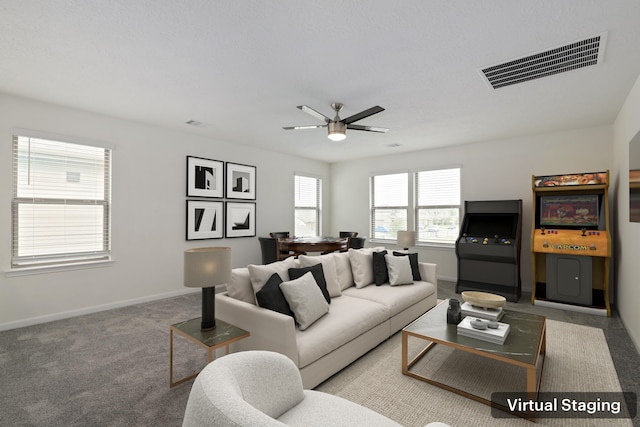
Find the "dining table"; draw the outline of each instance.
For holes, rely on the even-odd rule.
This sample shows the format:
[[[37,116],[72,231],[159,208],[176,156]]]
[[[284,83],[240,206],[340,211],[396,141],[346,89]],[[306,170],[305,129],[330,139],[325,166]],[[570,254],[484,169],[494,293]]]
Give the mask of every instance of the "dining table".
[[[348,238],[344,237],[330,237],[302,237],[278,238],[277,241],[279,248],[281,252],[290,252],[301,253],[318,252],[325,254],[348,249]]]

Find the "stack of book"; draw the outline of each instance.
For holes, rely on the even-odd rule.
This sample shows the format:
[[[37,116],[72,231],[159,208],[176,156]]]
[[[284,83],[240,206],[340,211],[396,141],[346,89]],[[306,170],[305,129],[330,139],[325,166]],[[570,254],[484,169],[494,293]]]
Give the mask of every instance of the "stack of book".
[[[464,302],[461,306],[461,312],[463,316],[471,316],[490,320],[499,321],[503,317],[504,313],[503,307],[495,308],[484,308],[471,305],[469,302]]]
[[[470,322],[478,318],[471,316],[466,316],[457,326],[457,334],[482,340],[500,345],[504,343],[509,333],[510,328],[508,324],[498,322],[498,328],[496,329],[489,328],[485,329],[477,329],[472,327]],[[489,322],[485,319],[481,319],[486,323]]]

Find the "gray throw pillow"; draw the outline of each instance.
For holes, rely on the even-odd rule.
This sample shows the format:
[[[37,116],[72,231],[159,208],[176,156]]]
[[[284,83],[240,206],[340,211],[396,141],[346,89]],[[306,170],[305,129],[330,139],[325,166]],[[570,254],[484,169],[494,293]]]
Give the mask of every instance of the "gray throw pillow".
[[[280,284],[280,288],[284,295],[288,303],[291,310],[293,311],[296,322],[299,326],[300,330],[305,330],[329,311],[329,306],[315,280],[311,272],[308,272],[299,278],[294,280],[284,282]]]

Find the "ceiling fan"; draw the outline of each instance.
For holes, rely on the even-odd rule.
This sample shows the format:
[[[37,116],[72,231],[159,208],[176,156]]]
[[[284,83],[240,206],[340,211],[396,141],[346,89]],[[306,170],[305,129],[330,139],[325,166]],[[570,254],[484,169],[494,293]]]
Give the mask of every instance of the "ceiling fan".
[[[384,133],[388,131],[388,128],[359,125],[352,123],[386,110],[379,106],[375,106],[361,112],[353,115],[344,119],[339,118],[339,114],[343,107],[343,103],[332,103],[331,106],[337,115],[332,119],[317,111],[305,105],[296,106],[297,108],[325,122],[323,125],[314,125],[298,126],[282,127],[286,130],[313,129],[317,128],[328,127],[328,138],[334,141],[340,141],[346,139],[346,129]]]

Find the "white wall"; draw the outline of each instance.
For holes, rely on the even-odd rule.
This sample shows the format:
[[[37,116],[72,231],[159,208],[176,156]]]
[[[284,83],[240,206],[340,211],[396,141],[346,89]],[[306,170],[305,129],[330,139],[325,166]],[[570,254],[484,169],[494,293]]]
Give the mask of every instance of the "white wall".
[[[461,167],[462,200],[490,200],[523,199],[523,231],[521,273],[523,288],[530,291],[532,277],[530,244],[532,201],[532,175],[538,175],[602,171],[612,168],[612,127],[605,126],[555,133],[520,137],[506,140],[477,143],[452,147],[337,163],[332,165],[332,203],[333,207],[331,222],[334,233],[341,229],[357,230],[364,235],[369,235],[369,176],[375,173],[389,171],[414,170],[457,166]],[[438,263],[438,277],[455,280],[457,276],[457,260],[453,249],[419,247],[420,260]]]
[[[640,138],[640,76],[629,95],[614,124],[614,159],[617,182],[615,194],[617,208],[614,214],[617,219],[618,227],[616,233],[616,256],[615,261],[617,281],[617,296],[616,305],[626,329],[635,345],[640,350],[640,296],[640,262],[640,223],[629,222],[629,144],[631,140]],[[640,159],[633,159],[636,164]]]
[[[6,95],[0,95],[0,168],[3,176],[0,183],[0,271],[10,268],[12,127],[35,130],[105,142],[116,145],[113,154],[112,246],[115,262],[108,267],[16,277],[8,277],[0,273],[0,330],[184,292],[182,281],[183,252],[185,248],[208,246],[231,246],[234,267],[260,262],[260,250],[257,238],[185,241],[186,181],[186,156],[190,155],[257,166],[257,235],[262,236],[276,230],[293,230],[293,171],[308,173],[325,179],[323,205],[327,213],[331,210],[330,187],[330,166],[325,163],[209,139],[190,133],[173,131]],[[330,230],[328,215],[323,224],[325,230]]]

